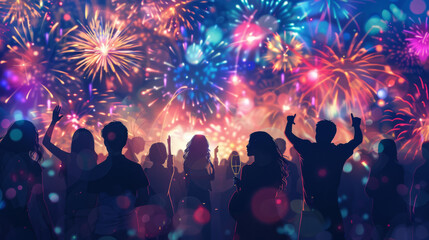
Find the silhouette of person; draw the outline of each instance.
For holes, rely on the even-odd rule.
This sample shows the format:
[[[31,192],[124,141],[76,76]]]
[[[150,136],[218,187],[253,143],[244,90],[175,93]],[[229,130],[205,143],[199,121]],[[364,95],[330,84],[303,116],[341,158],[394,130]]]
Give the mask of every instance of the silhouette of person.
[[[211,183],[215,177],[215,172],[214,167],[210,160],[210,153],[208,141],[204,135],[195,135],[188,143],[184,153],[184,167],[187,197],[192,197],[198,199],[199,201],[196,207],[192,202],[186,203],[188,208],[192,208],[200,212],[207,212],[211,215],[211,206],[210,191],[212,190]],[[208,219],[198,219],[198,222],[203,225],[201,233],[197,236],[193,239],[211,239],[211,229],[210,222],[207,222]],[[207,214],[202,214],[204,218]]]
[[[39,138],[36,128],[31,122],[25,120],[21,120],[13,123],[8,129],[6,135],[0,140],[0,188],[2,195],[2,206],[0,209],[0,238],[10,240],[52,239],[56,239],[46,205],[43,196],[42,170],[38,163],[42,160],[42,150],[38,142]]]
[[[288,161],[285,162],[287,167],[288,173],[287,182],[288,186],[286,190],[288,191],[286,191],[289,201],[300,198],[300,196],[297,190],[300,176],[298,172],[298,168],[294,162],[290,161],[286,158]],[[284,154],[286,150],[286,142],[283,138],[278,138],[274,140],[281,154],[284,155]]]
[[[163,166],[167,158],[167,151],[164,143],[159,142],[151,145],[149,152],[149,159],[153,164],[151,168],[144,169],[148,178],[151,183],[150,188],[150,195],[149,204],[159,205],[164,211],[166,215],[167,219],[161,222],[162,226],[154,226],[156,227],[149,237],[159,237],[163,239],[168,239],[167,234],[168,234],[169,226],[171,219],[173,215],[173,211],[170,199],[168,195],[168,192],[172,175],[172,169]]]
[[[98,199],[97,208],[98,216],[95,225],[94,238],[98,239],[105,236],[109,236],[118,239],[130,239],[134,236],[128,234],[128,231],[136,232],[137,228],[137,219],[135,211],[136,207],[144,205],[148,202],[148,190],[149,182],[141,166],[122,155],[122,151],[127,142],[128,134],[127,128],[120,121],[113,121],[106,125],[102,131],[102,136],[109,155],[106,160],[94,168],[92,172],[93,180],[88,183],[88,191],[98,194]]]
[[[336,126],[333,122],[326,120],[319,121],[316,126],[316,142],[314,143],[299,138],[292,133],[292,128],[296,114],[287,118],[287,123],[285,131],[286,136],[300,155],[301,159],[301,169],[304,189],[305,193],[304,198],[306,205],[313,211],[315,210],[323,216],[323,227],[330,232],[332,239],[345,239],[344,232],[344,228],[338,204],[338,190],[343,167],[347,159],[353,154],[353,150],[361,143],[363,139],[362,132],[360,128],[361,119],[356,117],[351,114],[352,124],[355,131],[354,138],[346,144],[342,144],[336,145],[331,143],[336,133]]]
[[[411,190],[411,208],[412,217],[413,221],[416,226],[423,226],[429,229],[429,167],[429,142],[423,142],[421,152],[424,162],[424,163],[416,169],[413,179],[413,184]]]
[[[405,201],[398,192],[398,187],[400,184],[404,184],[404,168],[398,164],[396,143],[390,139],[382,139],[378,146],[378,151],[379,157],[372,167],[365,190],[369,197],[373,199],[372,214],[372,219],[376,229],[379,239],[388,239],[388,236],[393,229],[400,224],[405,224],[407,220],[407,207]]]
[[[137,159],[137,155],[144,151],[145,146],[145,142],[143,138],[141,137],[136,137],[128,139],[128,140],[125,148],[127,149],[124,155],[126,158],[138,163],[140,162],[138,158]]]
[[[236,180],[237,184],[237,189],[231,198],[229,205],[229,211],[231,215],[236,221],[236,227],[233,239],[244,239],[248,240],[257,239],[289,239],[288,236],[278,233],[277,228],[281,226],[281,221],[286,211],[278,211],[284,203],[277,196],[286,185],[286,179],[287,175],[285,161],[282,155],[279,151],[272,137],[267,132],[255,132],[250,135],[249,142],[247,146],[247,156],[254,156],[254,161],[252,164],[243,166],[241,173],[241,180]]]
[[[173,205],[173,209],[177,209],[179,205],[179,203],[186,195],[185,172],[184,174],[183,167],[183,150],[179,150],[177,153],[176,157],[174,159],[174,172],[175,170],[173,177],[170,190],[172,203]]]
[[[52,115],[52,120],[43,139],[43,145],[56,157],[62,162],[62,170],[65,174],[66,189],[65,212],[65,230],[66,238],[69,239],[75,236],[79,239],[91,239],[91,223],[87,220],[92,209],[94,209],[96,204],[96,195],[88,193],[87,189],[90,172],[97,164],[97,155],[94,149],[94,139],[92,133],[86,129],[82,128],[75,131],[72,138],[71,149],[70,153],[62,150],[50,142],[56,124],[64,115],[60,115],[61,107],[56,106]]]

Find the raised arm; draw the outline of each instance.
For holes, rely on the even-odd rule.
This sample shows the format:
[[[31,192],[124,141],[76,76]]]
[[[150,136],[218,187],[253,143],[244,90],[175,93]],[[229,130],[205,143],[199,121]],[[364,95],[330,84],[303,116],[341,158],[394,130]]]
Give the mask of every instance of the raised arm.
[[[295,123],[294,124],[294,120],[296,116],[296,113],[295,115],[291,115],[287,117],[287,124],[285,130],[285,134],[289,141],[294,145],[300,144],[301,143],[306,141],[298,137],[292,133],[292,127]]]
[[[354,136],[354,138],[346,144],[348,145],[353,149],[360,145],[362,143],[363,139],[362,131],[360,127],[361,121],[361,119],[357,117],[354,117],[352,113],[351,115],[352,125],[353,126],[355,131]]]
[[[62,107],[56,106],[53,112],[52,116],[52,120],[45,135],[43,139],[43,145],[55,156],[60,160],[62,161],[68,158],[70,154],[62,150],[53,144],[51,141],[52,136],[55,125],[55,124],[64,116],[59,114]]]

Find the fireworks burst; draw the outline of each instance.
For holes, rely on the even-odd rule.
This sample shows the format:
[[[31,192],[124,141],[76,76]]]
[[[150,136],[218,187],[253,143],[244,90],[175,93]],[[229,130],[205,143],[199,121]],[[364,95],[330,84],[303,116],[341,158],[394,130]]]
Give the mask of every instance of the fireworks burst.
[[[380,52],[382,52],[387,55],[387,59],[388,63],[399,68],[399,69],[404,71],[408,73],[420,73],[422,70],[421,63],[418,57],[411,52],[410,51],[406,40],[406,36],[403,31],[404,27],[405,27],[403,22],[397,22],[393,23],[389,23],[387,31],[383,32],[380,37],[376,37],[377,40],[383,44],[379,45],[382,48]]]
[[[393,103],[395,110],[386,110],[384,114],[388,117],[382,121],[392,122],[394,126],[389,132],[394,134],[396,140],[402,143],[400,151],[405,151],[405,158],[409,155],[414,159],[414,158],[420,151],[421,144],[425,141],[429,140],[429,96],[427,84],[423,82],[422,78],[420,78],[420,82],[413,84],[414,88],[412,92],[407,94],[403,97],[396,97]]]
[[[425,62],[429,56],[429,36],[428,19],[427,17],[425,21],[423,24],[419,18],[419,23],[415,23],[409,30],[405,30],[403,31],[407,34],[407,38],[405,39],[408,43],[409,52],[413,54],[419,58],[421,62]]]
[[[98,75],[101,81],[103,78],[103,73],[107,75],[114,74],[122,84],[121,73],[128,77],[131,71],[137,71],[139,67],[138,62],[142,60],[142,55],[138,49],[140,46],[137,36],[130,33],[123,25],[116,22],[104,22],[95,17],[88,26],[82,25],[82,29],[77,32],[65,45],[62,53],[71,54],[70,60],[77,61],[77,67],[86,73],[94,80]]]
[[[297,34],[284,32],[283,37],[275,33],[274,38],[267,42],[267,46],[268,50],[264,58],[272,64],[273,71],[275,72],[283,70],[283,72],[289,71],[291,72],[302,63],[304,43],[297,39]]]
[[[30,25],[31,19],[37,18],[41,17],[41,11],[45,9],[43,0],[38,1],[34,0],[0,0],[0,5],[2,9],[6,12],[4,17],[2,13],[3,18],[3,22],[8,22],[11,24],[16,23],[20,24],[24,22],[28,24],[25,25]]]
[[[328,35],[331,35],[332,29],[332,23],[335,22],[337,26],[340,31],[342,30],[341,24],[341,20],[353,20],[358,28],[358,23],[354,20],[353,15],[357,8],[357,4],[363,4],[368,0],[307,0],[307,1],[300,3],[301,8],[305,11],[305,15],[311,16],[320,15],[320,22],[325,21],[329,22],[328,31]]]
[[[59,55],[57,50],[58,44],[68,32],[61,36],[57,33],[58,24],[56,24],[45,34],[39,33],[44,29],[43,24],[35,31],[32,26],[24,27],[14,28],[14,34],[11,38],[15,41],[11,45],[7,45],[9,52],[7,56],[9,69],[7,71],[8,83],[17,89],[5,100],[6,104],[16,94],[26,91],[25,96],[25,101],[30,98],[34,100],[39,96],[47,95],[50,99],[54,98],[55,93],[63,84],[72,82],[75,78],[64,70],[65,59]],[[38,37],[43,35],[45,37]],[[38,101],[32,101],[35,103]]]
[[[209,1],[205,0],[161,0],[158,4],[160,14],[160,18],[159,25],[157,28],[158,31],[164,34],[168,34],[177,37],[180,33],[181,26],[191,32],[198,31],[198,26],[204,19],[208,14],[210,5]]]
[[[298,14],[299,12],[297,6],[293,2],[289,1],[270,0],[266,1],[260,0],[240,0],[234,7],[230,16],[233,20],[231,24],[235,27],[240,25],[243,23],[254,23],[263,29],[267,34],[269,33],[287,31],[298,31],[302,30],[298,24],[303,18]]]
[[[314,97],[315,105],[320,106],[320,110],[326,106],[337,112],[343,107],[345,112],[359,111],[361,116],[365,116],[365,112],[366,108],[375,102],[376,91],[373,87],[385,85],[375,77],[381,73],[394,75],[389,68],[376,61],[382,57],[379,53],[370,52],[362,46],[363,40],[357,41],[358,34],[356,33],[347,49],[345,49],[337,34],[336,48],[325,46],[323,50],[315,50],[317,54],[314,59],[314,66],[307,66],[303,67],[301,72],[297,75],[301,83],[303,83],[302,98]]]
[[[270,40],[266,37],[274,33],[287,31],[290,32],[299,32],[301,28],[298,23],[303,19],[300,15],[295,3],[288,1],[271,0],[267,1],[255,0],[240,0],[237,3],[229,13],[228,18],[230,18],[230,24],[234,29],[232,37],[232,42],[230,46],[237,51],[237,58],[244,59],[254,59],[254,61],[259,63],[264,53],[262,51],[262,43],[266,40]]]

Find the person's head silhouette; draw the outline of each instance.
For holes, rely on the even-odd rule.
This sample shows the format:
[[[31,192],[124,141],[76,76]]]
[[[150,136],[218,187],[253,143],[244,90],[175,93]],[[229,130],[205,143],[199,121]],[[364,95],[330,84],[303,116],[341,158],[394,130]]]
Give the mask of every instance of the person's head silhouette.
[[[281,154],[285,154],[284,153],[286,150],[286,142],[285,140],[281,138],[277,138],[276,140],[275,138],[275,142]]]
[[[378,146],[378,150],[379,158],[387,158],[386,160],[390,161],[397,162],[397,149],[395,141],[391,139],[385,139],[381,140]]]
[[[184,152],[184,159],[191,158],[206,158],[210,156],[209,151],[209,145],[207,140],[205,136],[203,135],[195,135],[188,143],[186,148]]]
[[[259,165],[266,165],[270,163],[274,160],[276,160],[282,156],[273,138],[266,132],[259,131],[251,134],[250,137],[249,142],[247,146],[247,150],[248,156],[255,156],[255,163]]]
[[[32,158],[34,158],[38,161],[40,161],[43,155],[41,146],[39,144],[39,138],[38,133],[35,126],[29,121],[25,120],[21,120],[13,123],[9,128],[5,136],[1,139],[0,146],[1,151],[17,153],[23,153],[27,154]]]
[[[72,153],[79,153],[84,150],[87,150],[94,151],[94,138],[92,134],[89,130],[83,128],[79,128],[81,129],[76,130],[73,135],[72,137],[71,150]]]
[[[149,150],[149,158],[150,160],[153,164],[153,166],[159,166],[164,164],[167,158],[167,152],[164,143],[159,142],[157,143],[152,144]]]
[[[128,131],[127,129],[121,122],[117,121],[113,121],[106,125],[102,130],[102,136],[104,140],[104,143],[106,147],[109,154],[120,153],[118,154],[122,153],[122,150],[126,144],[128,136]]]
[[[195,135],[188,143],[183,155],[184,159],[184,165],[189,167],[198,168],[204,168],[209,163],[210,155],[209,145],[208,141],[204,135]],[[195,163],[199,163],[195,165],[194,166]]]
[[[255,160],[255,164],[259,166],[266,166],[273,163],[277,165],[275,169],[281,170],[278,172],[279,176],[279,184],[281,188],[286,186],[287,168],[286,164],[286,160],[280,152],[273,138],[266,132],[259,131],[251,134],[250,137],[249,142],[247,146],[247,152],[248,156],[254,156]]]
[[[336,132],[337,131],[336,126],[332,121],[326,120],[322,120],[318,122],[316,126],[316,142],[319,143],[331,143],[331,142],[335,136]]]
[[[425,141],[427,142],[423,142],[422,147],[422,155],[424,161],[425,159],[426,164],[429,164],[429,141]]]

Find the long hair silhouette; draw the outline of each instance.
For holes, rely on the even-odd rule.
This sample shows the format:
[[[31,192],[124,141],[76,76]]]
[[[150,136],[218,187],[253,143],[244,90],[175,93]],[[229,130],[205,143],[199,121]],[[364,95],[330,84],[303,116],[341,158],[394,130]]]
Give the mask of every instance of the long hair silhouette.
[[[84,128],[79,128],[81,129],[76,130],[72,137],[71,150],[72,153],[79,153],[84,150],[90,150],[91,152],[95,152],[94,149],[94,138],[91,132],[88,130]]]
[[[208,141],[204,135],[195,135],[188,143],[186,148],[184,152],[184,162],[185,170],[186,172],[186,168],[192,165],[198,161],[202,161],[203,158],[208,165],[209,163],[210,157],[210,153]]]
[[[272,137],[267,133],[262,131],[257,131],[259,132],[255,132],[250,135],[250,141],[254,141],[255,145],[253,146],[259,151],[265,155],[270,159],[275,159],[276,163],[281,171],[281,181],[280,189],[282,189],[287,186],[287,181],[286,179],[288,175],[287,170],[286,160],[283,156],[283,155],[278,148],[277,145]]]
[[[1,138],[0,145],[0,151],[7,151],[17,153],[28,153],[30,157],[38,162],[42,160],[43,153],[42,149],[39,143],[39,137],[38,133],[34,124],[29,121],[25,120],[20,120],[13,123],[9,128],[5,136]]]

